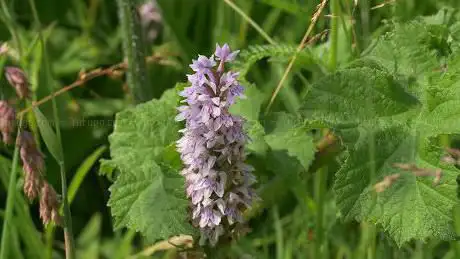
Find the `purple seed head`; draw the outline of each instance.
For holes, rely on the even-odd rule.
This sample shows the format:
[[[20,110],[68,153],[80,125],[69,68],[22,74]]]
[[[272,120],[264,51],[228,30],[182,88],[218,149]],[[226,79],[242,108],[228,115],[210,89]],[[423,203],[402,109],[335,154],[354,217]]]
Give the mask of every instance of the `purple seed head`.
[[[16,67],[8,66],[10,67],[5,67],[5,76],[10,85],[15,89],[17,96],[21,99],[28,98],[29,96],[29,83],[27,78],[25,74],[20,68]]]
[[[12,136],[15,129],[16,113],[15,109],[11,106],[6,101],[0,100],[0,130],[2,137],[3,142],[7,144],[12,144],[13,141]]]

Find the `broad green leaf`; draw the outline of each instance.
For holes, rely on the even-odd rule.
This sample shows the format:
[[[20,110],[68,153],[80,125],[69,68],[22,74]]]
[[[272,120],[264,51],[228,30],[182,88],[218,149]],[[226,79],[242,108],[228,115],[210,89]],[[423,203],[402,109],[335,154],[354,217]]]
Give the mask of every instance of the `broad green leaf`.
[[[232,114],[242,116],[246,121],[244,128],[250,138],[250,142],[246,145],[247,149],[253,153],[260,155],[265,156],[268,147],[264,139],[265,132],[263,126],[259,123],[259,119],[261,107],[264,100],[264,94],[254,85],[248,83],[245,89],[245,97],[240,99],[234,104],[230,107],[230,111]]]
[[[439,64],[436,54],[436,50],[432,44],[432,39],[438,36],[432,32],[438,25],[428,25],[416,20],[406,24],[397,23],[391,24],[392,30],[382,37],[375,40],[378,42],[376,46],[371,47],[370,52],[365,56],[374,58],[377,60],[391,71],[397,73],[418,76],[427,71],[431,70]]]
[[[364,57],[371,59],[395,75],[401,75],[407,78],[408,83],[405,88],[411,93],[421,98],[424,98],[424,89],[432,85],[421,83],[434,75],[439,79],[438,75],[442,72],[445,61],[444,60],[452,53],[452,49],[455,47],[453,43],[449,43],[453,33],[445,24],[430,24],[426,23],[421,19],[417,19],[411,22],[403,24],[399,23],[390,23],[389,26],[392,30],[376,40],[374,45],[370,47]],[[448,66],[450,69],[454,66]]]
[[[343,70],[318,81],[310,91],[301,109],[301,113],[307,118],[312,119],[318,118],[336,125],[349,126],[379,117],[386,117],[406,113],[415,110],[419,104],[418,100],[406,92],[400,84],[389,74],[383,71],[364,67]]]
[[[115,166],[119,173],[118,177],[110,189],[111,194],[109,202],[115,222],[115,228],[126,227],[140,232],[151,242],[161,239],[166,239],[173,235],[184,234],[193,234],[194,230],[189,223],[187,209],[189,203],[185,196],[183,177],[179,173],[180,159],[173,147],[178,137],[179,124],[173,120],[177,112],[176,107],[179,100],[176,90],[168,90],[160,100],[153,100],[117,114],[113,135],[109,136],[112,160],[109,165]]]
[[[245,97],[237,100],[235,104],[230,107],[230,111],[232,114],[239,115],[248,120],[258,120],[262,104],[264,100],[264,94],[259,90],[258,90],[256,86],[252,84],[248,84],[250,85],[245,86],[245,91],[244,93]]]
[[[313,142],[313,137],[309,134],[308,129],[298,124],[294,117],[284,113],[280,113],[272,118],[277,121],[274,123],[276,124],[275,129],[264,137],[266,141],[272,150],[286,150],[291,157],[297,158],[304,168],[304,169],[308,169],[314,158],[315,150],[315,146]]]
[[[184,194],[184,184],[183,177],[176,172],[165,167],[161,167],[152,160],[147,164],[141,165],[137,170],[126,171],[122,168],[120,175],[114,184],[110,189],[111,193],[109,204],[112,210],[112,214],[115,219],[115,227],[118,228],[124,226],[140,231],[150,242],[160,239],[166,239],[174,235],[183,234],[193,234],[194,230],[188,221],[188,217],[187,208],[189,203]]]
[[[120,168],[121,162],[131,163],[140,152],[145,159],[149,158],[155,160],[161,153],[166,146],[178,139],[180,126],[174,119],[177,113],[176,107],[179,101],[179,97],[173,89],[165,92],[161,100],[153,100],[148,103],[139,105],[134,108],[125,110],[117,114],[114,129],[114,133],[109,137],[111,154],[113,159]]]
[[[249,142],[246,144],[246,148],[251,152],[258,155],[265,156],[268,149],[268,145],[264,139],[265,133],[264,127],[256,120],[250,120],[245,122],[244,129],[250,138]]]
[[[442,239],[452,239],[454,234],[452,230],[452,208],[457,202],[455,191],[455,179],[458,173],[458,169],[447,167],[439,162],[443,153],[427,138],[445,134],[460,134],[455,112],[458,101],[451,101],[439,104],[433,109],[429,109],[428,98],[417,98],[411,94],[412,89],[402,83],[405,79],[397,74],[398,78],[372,63],[369,67],[367,61],[354,67],[340,71],[321,80],[315,84],[304,101],[301,113],[307,120],[321,121],[333,129],[347,149],[348,156],[336,176],[334,187],[338,207],[345,218],[371,221],[381,225],[394,239],[399,246],[413,239],[426,239],[430,237]],[[433,177],[415,177],[413,173],[394,168],[395,163],[415,164],[418,168],[431,169],[439,168],[443,170],[441,184],[433,186]],[[400,178],[383,192],[377,193],[373,187],[386,176],[400,172]]]
[[[443,103],[436,107],[433,111],[422,117],[418,123],[418,127],[423,134],[427,136],[435,136],[441,134],[457,134],[460,130],[460,100],[452,100]]]
[[[56,134],[51,126],[51,125],[45,116],[39,109],[39,108],[36,107],[33,109],[36,117],[37,123],[38,126],[43,139],[48,149],[53,156],[56,160],[56,161],[61,162],[64,160],[62,147],[60,144],[60,140],[58,139]]]
[[[338,173],[334,188],[339,206],[343,215],[347,219],[356,218],[362,220],[366,219],[382,225],[391,235],[399,245],[416,238],[424,239],[430,237],[442,239],[452,239],[454,235],[451,222],[453,204],[457,203],[455,192],[455,179],[457,174],[456,169],[440,165],[439,160],[442,153],[433,146],[423,142],[421,152],[416,152],[417,146],[417,137],[402,125],[396,125],[390,128],[376,131],[370,129],[361,131],[362,136],[355,146],[348,151],[350,155]],[[393,163],[415,163],[418,167],[430,169],[443,168],[442,180],[439,185],[433,187],[433,177],[416,177],[411,173],[394,167]],[[402,176],[390,187],[378,195],[370,184],[383,180],[384,176],[398,173]],[[374,151],[370,150],[371,146],[376,147]]]

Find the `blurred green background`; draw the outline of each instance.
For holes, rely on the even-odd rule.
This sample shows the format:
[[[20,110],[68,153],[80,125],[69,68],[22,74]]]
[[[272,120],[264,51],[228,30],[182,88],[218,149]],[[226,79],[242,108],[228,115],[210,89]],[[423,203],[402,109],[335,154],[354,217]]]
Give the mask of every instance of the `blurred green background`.
[[[146,98],[159,98],[165,90],[174,87],[176,82],[184,82],[192,59],[199,54],[211,55],[216,43],[228,43],[234,49],[247,49],[252,45],[282,44],[295,49],[304,35],[319,2],[308,0],[235,0],[231,1],[217,0],[158,0],[156,1],[138,1],[139,13],[147,40],[147,55],[153,57],[148,63],[151,95]],[[78,258],[195,258],[190,254],[186,257],[176,249],[157,252],[138,235],[131,231],[122,230],[114,231],[107,203],[112,176],[100,174],[98,159],[109,157],[107,136],[113,131],[114,114],[132,105],[132,97],[124,82],[124,73],[112,73],[89,80],[57,97],[62,131],[68,182],[74,184],[75,197],[71,204],[74,230],[77,240]],[[80,74],[100,68],[104,69],[123,61],[122,36],[118,18],[116,1],[110,0],[37,0],[36,4],[48,49],[55,89],[62,88],[78,80]],[[313,198],[314,188],[311,174],[300,181],[287,180],[270,187],[268,198],[270,206],[251,219],[252,232],[234,244],[221,248],[215,257],[230,258],[316,258],[312,252],[315,245],[315,214],[318,208]],[[399,249],[378,227],[370,223],[342,222],[335,207],[332,191],[327,187],[324,206],[326,231],[321,246],[327,258],[460,258],[460,245],[454,242],[414,242]],[[391,1],[341,0],[340,5],[337,63],[339,67],[358,57],[376,38],[387,30],[386,23],[391,20],[409,21],[418,16],[434,15],[445,7],[459,8],[459,0],[401,0]],[[23,46],[16,46],[5,22],[0,24],[0,41],[8,44],[9,48],[0,58],[0,66],[20,64],[29,76],[34,100],[40,100],[50,94],[43,71],[43,54],[38,42],[38,32],[28,0],[2,0],[2,20],[11,19]],[[331,25],[330,6],[326,7],[311,34],[313,42],[309,47],[316,58],[310,65],[311,69],[297,69],[287,78],[287,83],[275,101],[273,110],[293,111],[297,109],[309,83],[326,74],[329,41],[328,32]],[[11,258],[64,258],[62,230],[57,230],[55,237],[47,236],[40,222],[37,203],[29,204],[22,198],[24,213],[14,219],[18,226],[11,236],[15,247]],[[263,59],[252,67],[247,77],[248,81],[255,84],[260,92],[257,101],[265,107],[287,64],[288,58]],[[6,197],[5,185],[9,166],[6,160],[12,158],[12,150],[0,143],[0,172],[4,184],[1,188],[0,199],[3,208]],[[59,167],[48,152],[47,157],[47,179],[60,191]],[[269,162],[262,166],[269,172],[258,175],[262,182],[270,182],[274,176]],[[7,98],[13,96],[5,78],[1,75],[1,88]],[[47,117],[52,118],[51,101],[40,106]],[[332,159],[327,170],[334,172],[339,165]],[[252,21],[261,27],[262,34],[253,27]],[[251,157],[253,164],[266,163]],[[23,59],[18,60],[18,51],[22,51]],[[330,172],[328,186],[334,176]],[[287,163],[284,168],[297,166]]]

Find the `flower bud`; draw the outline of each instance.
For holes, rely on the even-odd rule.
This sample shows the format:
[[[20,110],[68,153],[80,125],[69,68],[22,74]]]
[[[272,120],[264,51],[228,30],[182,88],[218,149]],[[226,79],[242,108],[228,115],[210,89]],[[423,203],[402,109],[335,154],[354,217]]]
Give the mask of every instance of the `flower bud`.
[[[14,108],[9,105],[6,101],[0,101],[0,131],[2,135],[3,142],[7,144],[11,144],[12,142],[12,133],[14,132],[15,128],[16,112]]]
[[[17,96],[21,99],[28,98],[29,96],[29,83],[25,74],[20,68],[14,67],[8,66],[10,67],[5,67],[5,74],[6,78],[10,84],[12,86],[13,86],[16,92]]]

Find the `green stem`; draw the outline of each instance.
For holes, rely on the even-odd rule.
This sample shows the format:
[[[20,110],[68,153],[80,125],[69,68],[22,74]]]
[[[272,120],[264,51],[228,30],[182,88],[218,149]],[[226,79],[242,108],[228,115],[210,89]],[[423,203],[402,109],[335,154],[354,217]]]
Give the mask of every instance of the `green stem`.
[[[338,32],[339,28],[338,23],[339,25],[340,9],[339,0],[331,0],[331,11],[332,15],[331,26],[331,36],[329,64],[329,66],[331,70],[335,70],[337,66],[338,44]]]
[[[63,204],[64,212],[63,210],[64,218],[64,231],[66,254],[66,259],[71,259],[75,258],[75,248],[72,227],[72,222],[70,209],[68,203],[68,198],[66,178],[65,168],[65,164],[63,156],[58,162],[60,167],[61,185],[62,200]],[[51,68],[48,57],[46,44],[41,30],[41,24],[35,4],[34,0],[29,0],[29,1],[35,21],[39,27],[38,30],[39,38],[42,48],[44,60],[44,67],[46,76],[50,79],[52,78],[51,73]],[[58,144],[61,152],[59,153],[63,154],[63,149],[61,133],[60,126],[60,122],[57,105],[55,97],[53,97],[52,102],[54,121]],[[51,81],[49,83],[50,92],[53,92],[54,88]]]
[[[17,170],[18,161],[19,153],[19,148],[15,141],[15,146],[10,176],[8,189],[6,206],[5,217],[3,224],[1,244],[0,251],[0,259],[8,259],[8,241],[10,237],[9,234],[9,229],[12,225],[12,220],[15,199],[17,178],[16,176]],[[20,117],[17,138],[19,137],[22,125],[23,120],[22,116]]]
[[[457,235],[458,236],[460,236],[460,206],[454,206],[453,210],[453,214],[454,228]],[[453,247],[455,252],[455,257],[453,258],[460,258],[460,243],[457,241],[451,241],[450,243],[452,247]]]
[[[127,60],[128,66],[127,75],[128,85],[136,103],[139,103],[147,101],[154,97],[147,73],[147,68],[145,60],[145,53],[146,49],[143,40],[143,34],[140,27],[138,16],[134,1],[130,0],[117,0],[119,12],[119,17],[122,29],[124,54]]]
[[[324,243],[324,232],[325,232],[323,224],[324,216],[324,208],[325,198],[327,179],[327,168],[325,167],[318,170],[315,175],[314,188],[315,197],[315,201],[317,208],[316,220],[315,229],[315,233],[316,239],[315,237],[314,254],[314,258],[320,259],[323,258],[324,252],[323,241]]]
[[[75,251],[73,234],[72,227],[72,221],[70,208],[68,202],[67,187],[64,160],[59,163],[60,168],[61,182],[62,193],[63,197],[63,201],[64,227],[64,233],[66,253],[66,258],[69,259],[75,258],[74,249]]]

